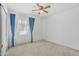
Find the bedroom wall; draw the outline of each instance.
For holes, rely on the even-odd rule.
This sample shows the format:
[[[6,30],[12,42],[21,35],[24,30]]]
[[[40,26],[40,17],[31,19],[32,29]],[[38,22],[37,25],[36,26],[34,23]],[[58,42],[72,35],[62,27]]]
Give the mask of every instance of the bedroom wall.
[[[36,20],[35,21],[33,35],[34,33],[33,37],[34,35],[34,41],[40,40],[44,39],[42,37],[42,24],[41,26],[43,18],[41,17],[37,17],[36,15]]]
[[[1,40],[2,28],[2,24],[1,13],[1,5],[0,7],[0,43],[1,45]]]
[[[79,51],[79,6],[63,11],[59,12],[60,13],[53,14],[47,17],[49,18],[46,18],[45,23],[45,24],[44,35],[43,33],[44,37],[43,35],[44,39],[45,39],[52,42],[66,46],[76,49],[78,49]]]
[[[1,55],[5,55],[7,47],[7,41],[6,37],[7,39],[6,32],[6,15],[3,9],[1,7],[1,11],[2,21],[2,41],[3,47],[1,51]],[[4,3],[2,4],[6,12],[8,12],[7,9],[7,4]]]
[[[41,36],[44,41],[46,39],[47,29],[47,24],[48,16],[43,16],[41,20]]]
[[[0,8],[0,45],[2,44],[1,40],[2,42],[2,24],[1,13],[1,5]],[[0,48],[0,57],[1,55],[1,46]]]

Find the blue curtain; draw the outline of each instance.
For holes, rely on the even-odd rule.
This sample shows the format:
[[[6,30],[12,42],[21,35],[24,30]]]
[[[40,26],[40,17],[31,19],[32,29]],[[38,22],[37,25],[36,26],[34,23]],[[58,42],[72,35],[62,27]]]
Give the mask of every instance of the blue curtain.
[[[14,47],[14,35],[15,23],[15,14],[10,14],[10,22],[12,35],[11,44],[12,42],[12,47]]]
[[[29,18],[29,23],[31,35],[31,42],[33,42],[33,33],[32,35],[34,26],[35,18],[31,17],[29,17]]]

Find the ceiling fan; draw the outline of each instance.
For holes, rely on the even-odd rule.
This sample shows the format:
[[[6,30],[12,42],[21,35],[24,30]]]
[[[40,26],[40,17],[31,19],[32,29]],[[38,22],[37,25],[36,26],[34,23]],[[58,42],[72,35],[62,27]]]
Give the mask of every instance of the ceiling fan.
[[[40,14],[43,12],[48,13],[47,9],[48,11],[48,8],[52,7],[49,5],[42,5],[38,3],[36,5],[38,8],[34,10],[31,11],[37,11],[39,15]]]

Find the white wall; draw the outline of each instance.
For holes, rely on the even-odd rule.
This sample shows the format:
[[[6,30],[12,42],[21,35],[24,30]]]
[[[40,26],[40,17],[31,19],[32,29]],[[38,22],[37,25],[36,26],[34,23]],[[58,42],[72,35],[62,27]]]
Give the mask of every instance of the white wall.
[[[1,5],[0,7],[0,44],[2,44],[2,24],[1,13]],[[1,47],[0,49],[0,56],[1,54]]]
[[[33,37],[34,41],[40,40],[44,39],[42,37],[42,24],[41,26],[42,22],[42,19],[43,21],[42,17],[38,17],[36,16],[34,27],[33,35],[34,39]]]
[[[53,15],[53,13],[50,17],[49,15],[47,19],[46,17],[45,23],[45,27],[46,26],[44,30],[45,30],[43,36],[44,34],[44,39],[48,40],[49,41],[54,42],[58,44],[64,45],[72,48],[77,49],[79,50],[79,7],[78,6],[73,8],[72,8],[68,10],[62,11]]]
[[[7,47],[7,41],[6,37],[7,39],[6,32],[6,15],[3,9],[1,10],[2,22],[2,41],[3,47],[1,53],[1,55],[5,55],[5,54]],[[6,12],[7,12],[7,4],[1,4],[3,5]]]
[[[40,20],[41,24],[40,23],[41,27],[41,36],[43,40],[46,39],[46,35],[47,31],[46,32],[47,28],[47,23],[46,23],[48,19],[48,16],[43,16],[43,18],[42,16]]]

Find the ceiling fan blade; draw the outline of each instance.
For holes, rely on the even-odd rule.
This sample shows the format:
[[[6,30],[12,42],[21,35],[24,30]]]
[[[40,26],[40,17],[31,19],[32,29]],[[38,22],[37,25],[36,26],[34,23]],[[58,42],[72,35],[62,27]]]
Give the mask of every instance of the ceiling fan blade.
[[[40,6],[38,2],[36,5],[39,6]]]
[[[49,12],[45,10],[44,10],[43,11],[47,13]]]
[[[31,10],[34,11],[38,11],[40,9],[35,9],[37,10]]]
[[[52,6],[49,5],[44,8],[45,9],[50,8]]]

